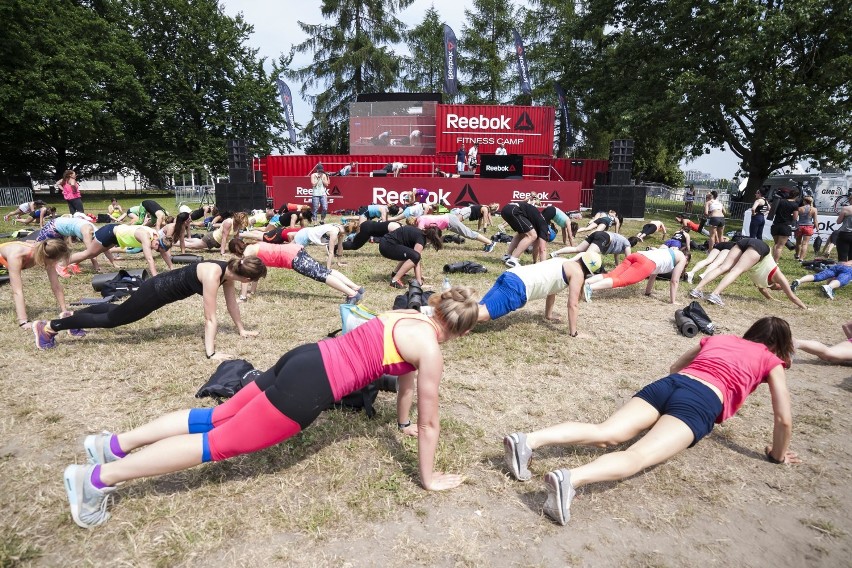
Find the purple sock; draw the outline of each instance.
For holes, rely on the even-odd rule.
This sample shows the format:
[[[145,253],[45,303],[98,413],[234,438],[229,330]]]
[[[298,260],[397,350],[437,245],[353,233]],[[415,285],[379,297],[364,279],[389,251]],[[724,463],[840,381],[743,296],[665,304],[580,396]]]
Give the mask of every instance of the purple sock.
[[[121,448],[118,441],[117,435],[113,434],[110,439],[110,449],[115,456],[119,458],[123,458],[127,455]]]
[[[102,482],[100,478],[100,473],[101,467],[100,463],[93,468],[93,470],[90,479],[93,486],[97,489],[103,489],[108,486]]]

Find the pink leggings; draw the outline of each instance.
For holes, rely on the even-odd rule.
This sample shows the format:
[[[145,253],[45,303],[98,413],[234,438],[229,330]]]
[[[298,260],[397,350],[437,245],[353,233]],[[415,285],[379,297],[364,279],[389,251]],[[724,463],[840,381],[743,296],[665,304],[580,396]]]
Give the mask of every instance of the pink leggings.
[[[625,287],[640,282],[652,274],[656,267],[656,264],[645,256],[638,253],[632,253],[625,258],[620,264],[605,276],[613,280],[613,288]]]

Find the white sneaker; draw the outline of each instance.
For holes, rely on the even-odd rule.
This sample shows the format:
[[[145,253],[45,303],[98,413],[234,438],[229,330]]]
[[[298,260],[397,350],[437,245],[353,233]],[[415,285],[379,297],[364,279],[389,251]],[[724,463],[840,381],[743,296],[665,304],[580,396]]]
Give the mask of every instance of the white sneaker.
[[[519,260],[509,257],[504,263],[505,265],[510,268],[514,268],[520,265],[520,264]]]
[[[564,469],[549,472],[545,477],[548,495],[543,508],[544,513],[553,520],[564,526],[570,519],[570,506],[576,493],[570,481],[570,470]]]
[[[108,499],[111,493],[115,491],[116,487],[109,487],[102,489],[95,488],[90,481],[90,477],[95,466],[69,465],[64,472],[64,480],[66,492],[69,501],[72,517],[76,524],[84,528],[92,528],[106,522],[110,516],[107,511]]]
[[[686,273],[686,278],[688,283],[691,284],[693,283],[694,272],[688,271]]]

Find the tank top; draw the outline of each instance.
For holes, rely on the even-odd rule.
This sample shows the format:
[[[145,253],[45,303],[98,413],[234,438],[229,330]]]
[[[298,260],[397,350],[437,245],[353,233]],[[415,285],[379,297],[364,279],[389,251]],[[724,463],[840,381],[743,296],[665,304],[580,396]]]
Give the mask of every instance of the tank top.
[[[646,257],[650,260],[654,262],[656,266],[652,274],[663,274],[671,272],[676,264],[676,258],[674,250],[670,248],[663,249],[653,249],[649,251],[640,251],[640,254]]]
[[[316,184],[312,187],[312,196],[322,196],[326,195],[326,187],[323,180],[324,173],[319,173],[316,178],[317,180]]]
[[[771,254],[767,254],[765,257],[751,268],[749,272],[749,277],[755,286],[759,288],[766,288],[770,287],[772,279],[778,267],[774,259]]]
[[[449,219],[448,215],[424,215],[417,218],[416,225],[421,230],[433,225],[442,230],[446,230],[449,225]]]
[[[5,243],[0,244],[0,266],[8,267],[6,256],[6,253],[3,253],[2,250],[6,246],[14,244],[22,244],[14,241],[10,241]],[[22,268],[28,268],[31,264],[34,254],[34,248],[30,246],[30,250],[29,252],[22,262]]]
[[[150,242],[158,238],[158,234],[154,229],[147,227],[139,227],[132,225],[117,225],[114,229],[114,235],[119,247],[132,248],[137,248],[142,246],[135,236],[136,231],[141,229],[150,236]]]
[[[524,284],[526,291],[527,301],[541,299],[564,290],[568,285],[564,278],[563,265],[570,260],[563,258],[552,258],[545,261],[530,265],[521,266],[513,268],[508,271],[514,273]]]
[[[74,237],[83,240],[83,235],[82,230],[84,226],[91,226],[94,232],[96,226],[92,223],[78,218],[60,217],[53,221],[54,230],[60,235]]]
[[[294,237],[293,241],[301,245],[307,246],[312,243],[319,245],[325,244],[327,240],[326,236],[331,232],[336,230],[339,234],[339,226],[332,224],[325,224],[314,227],[309,227],[299,230]]]
[[[811,215],[811,205],[806,205],[802,208],[803,210],[799,214],[797,224],[797,226],[813,226],[814,224],[813,219]]]
[[[146,214],[146,211],[142,205],[137,206],[133,206],[128,209],[128,213],[135,215],[137,219],[134,224],[138,225],[142,225],[144,222],[144,218]]]
[[[755,215],[764,215],[764,216],[768,213],[769,209],[769,205],[765,199],[761,198],[762,202],[763,203],[759,206],[757,208]]]
[[[162,301],[169,303],[188,298],[196,294],[203,295],[203,285],[197,276],[197,268],[202,265],[212,263],[220,266],[222,273],[220,284],[224,279],[227,262],[216,260],[204,260],[197,263],[193,263],[176,270],[171,270],[154,277],[150,280],[157,294]]]
[[[303,245],[293,243],[278,245],[262,242],[257,244],[258,248],[256,255],[267,267],[292,269],[293,260],[303,249]]]
[[[620,254],[625,252],[630,246],[629,240],[624,236],[617,233],[608,232],[610,239],[610,243],[606,253],[609,254]]]
[[[396,312],[385,312],[341,336],[324,340],[318,343],[334,399],[339,400],[344,396],[365,386],[383,374],[401,375],[414,371],[415,367],[404,360],[399,353],[393,338],[393,331],[397,322],[404,319],[414,319],[427,322],[437,329],[436,324],[427,316],[420,314],[411,314]]]

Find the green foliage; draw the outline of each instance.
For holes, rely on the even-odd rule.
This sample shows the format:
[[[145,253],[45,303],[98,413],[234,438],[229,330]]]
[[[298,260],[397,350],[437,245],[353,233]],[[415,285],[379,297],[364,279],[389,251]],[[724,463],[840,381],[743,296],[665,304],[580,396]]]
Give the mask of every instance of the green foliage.
[[[512,30],[516,25],[514,4],[507,0],[474,0],[470,9],[465,9],[466,22],[462,29],[462,38],[459,43],[460,51],[460,67],[466,78],[460,89],[468,104],[504,104],[511,98],[513,90],[517,90],[516,76],[512,72],[515,59],[512,36]]]
[[[289,76],[303,82],[300,92],[313,106],[314,114],[302,132],[313,151],[348,153],[348,139],[329,139],[334,134],[349,128],[342,123],[349,121],[348,103],[355,102],[358,93],[387,92],[398,83],[402,60],[387,46],[402,41],[404,25],[394,14],[410,5],[413,0],[323,0],[321,12],[327,23],[309,24],[298,22],[308,39],[292,48],[292,53],[313,53],[313,63],[285,73]],[[317,94],[308,94],[315,86],[324,89]]]
[[[405,75],[402,82],[404,89],[409,92],[441,93],[443,86],[444,56],[443,35],[443,26],[438,13],[433,6],[427,10],[421,23],[405,34],[405,41],[411,53],[404,61]]]

